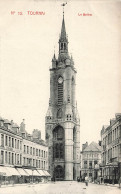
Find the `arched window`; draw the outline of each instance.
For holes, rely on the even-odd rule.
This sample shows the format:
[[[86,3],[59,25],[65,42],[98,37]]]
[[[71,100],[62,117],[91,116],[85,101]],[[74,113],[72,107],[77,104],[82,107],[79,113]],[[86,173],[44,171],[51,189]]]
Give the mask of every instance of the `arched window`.
[[[54,139],[53,144],[53,155],[54,159],[64,159],[64,130],[61,126],[57,126],[53,131],[53,141]]]
[[[62,127],[61,126],[57,126],[53,131],[53,136],[54,140],[61,140],[61,142],[64,138],[64,131]]]

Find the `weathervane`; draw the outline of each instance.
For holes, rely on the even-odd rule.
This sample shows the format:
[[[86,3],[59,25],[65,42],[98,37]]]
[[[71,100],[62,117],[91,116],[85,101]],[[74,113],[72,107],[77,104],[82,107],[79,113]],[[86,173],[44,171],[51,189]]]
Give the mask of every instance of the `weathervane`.
[[[64,16],[64,7],[67,3],[68,2],[61,4],[62,7],[63,5],[63,18]]]

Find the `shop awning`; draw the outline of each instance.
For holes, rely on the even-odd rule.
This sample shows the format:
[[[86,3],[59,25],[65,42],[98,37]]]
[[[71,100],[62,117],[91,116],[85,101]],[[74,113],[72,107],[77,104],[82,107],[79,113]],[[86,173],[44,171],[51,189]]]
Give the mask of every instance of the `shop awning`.
[[[4,166],[0,166],[0,176],[11,176],[11,175],[6,169]]]
[[[38,170],[33,170],[33,176],[42,176],[36,171]]]
[[[14,168],[12,167],[5,167],[6,169],[10,174],[9,176],[20,176],[19,172]]]
[[[37,170],[28,169],[24,169],[27,173],[29,176],[41,176],[37,171]]]
[[[17,170],[21,176],[30,176],[23,170],[25,169],[19,168],[17,168]]]
[[[41,176],[46,176],[44,172],[42,171],[44,170],[38,170],[37,168],[37,170]]]
[[[24,169],[26,173],[30,176],[32,176],[32,170],[30,169]]]
[[[51,176],[47,171],[43,170],[43,172],[44,172],[46,176]]]

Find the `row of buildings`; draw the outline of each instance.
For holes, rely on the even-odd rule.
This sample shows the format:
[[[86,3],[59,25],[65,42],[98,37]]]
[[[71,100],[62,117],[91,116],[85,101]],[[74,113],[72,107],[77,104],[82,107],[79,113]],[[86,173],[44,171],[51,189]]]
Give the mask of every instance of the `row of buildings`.
[[[108,183],[114,183],[112,184],[118,183],[118,181],[121,177],[121,113],[115,114],[115,118],[110,120],[110,124],[107,126],[103,125],[101,132],[101,141],[99,141],[99,144],[92,142],[89,146],[87,142],[86,143],[82,145],[81,158],[81,167],[80,176],[83,181],[86,175],[87,176],[88,176],[91,181],[99,180]]]
[[[41,138],[41,133],[38,129],[34,129],[32,135],[27,133],[25,129],[25,125],[24,121],[20,124],[20,128],[15,122],[4,119],[0,116],[0,175],[2,180],[9,179],[5,181],[14,181],[15,183],[20,182],[25,182],[36,181],[41,179],[41,177],[48,177],[50,176],[48,172],[48,148],[46,144]]]

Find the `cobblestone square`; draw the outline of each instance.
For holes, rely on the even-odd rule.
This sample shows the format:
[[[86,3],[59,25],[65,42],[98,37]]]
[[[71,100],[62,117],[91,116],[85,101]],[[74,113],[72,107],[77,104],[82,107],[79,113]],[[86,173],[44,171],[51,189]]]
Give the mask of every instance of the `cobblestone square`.
[[[94,184],[90,183],[86,188],[85,183],[71,182],[56,182],[54,183],[40,184],[22,185],[18,185],[6,187],[1,187],[0,190],[0,194],[15,194],[13,193],[20,194],[41,194],[39,193],[46,194],[103,194],[119,194],[121,193],[121,189],[120,189],[116,186],[110,186]]]

